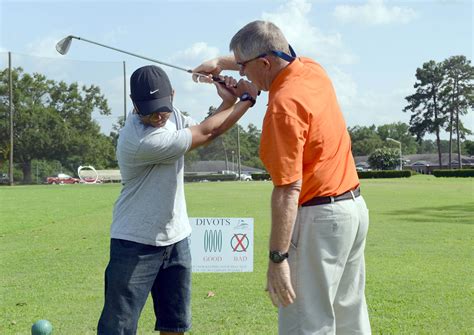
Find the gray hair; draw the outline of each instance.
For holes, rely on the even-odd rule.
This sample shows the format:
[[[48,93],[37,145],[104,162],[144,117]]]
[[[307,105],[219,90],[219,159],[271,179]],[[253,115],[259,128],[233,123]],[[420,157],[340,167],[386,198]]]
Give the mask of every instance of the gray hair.
[[[239,30],[233,37],[229,46],[230,51],[235,53],[244,59],[255,57],[261,54],[266,53],[272,50],[282,51],[289,54],[289,49],[288,42],[279,28],[273,22],[257,20],[249,23]]]

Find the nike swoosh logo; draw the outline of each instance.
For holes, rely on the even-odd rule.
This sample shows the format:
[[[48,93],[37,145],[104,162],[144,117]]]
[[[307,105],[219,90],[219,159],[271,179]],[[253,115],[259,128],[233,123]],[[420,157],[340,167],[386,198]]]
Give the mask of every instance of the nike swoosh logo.
[[[159,90],[160,89],[157,89],[153,91],[148,92],[151,94],[157,93]]]

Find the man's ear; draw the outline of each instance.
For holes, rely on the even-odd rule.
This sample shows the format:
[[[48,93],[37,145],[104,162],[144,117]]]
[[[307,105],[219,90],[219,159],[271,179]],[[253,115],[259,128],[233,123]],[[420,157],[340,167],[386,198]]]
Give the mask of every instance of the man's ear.
[[[262,61],[267,69],[271,69],[272,65],[272,62],[268,59],[265,57],[261,57],[263,58],[258,59]]]

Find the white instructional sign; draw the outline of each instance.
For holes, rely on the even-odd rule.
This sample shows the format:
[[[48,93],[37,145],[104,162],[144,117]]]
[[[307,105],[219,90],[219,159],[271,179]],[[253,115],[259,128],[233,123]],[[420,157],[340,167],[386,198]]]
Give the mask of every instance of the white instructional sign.
[[[192,227],[191,241],[192,263],[192,272],[253,272],[253,251],[254,247],[253,232],[253,218],[190,218],[190,223]]]

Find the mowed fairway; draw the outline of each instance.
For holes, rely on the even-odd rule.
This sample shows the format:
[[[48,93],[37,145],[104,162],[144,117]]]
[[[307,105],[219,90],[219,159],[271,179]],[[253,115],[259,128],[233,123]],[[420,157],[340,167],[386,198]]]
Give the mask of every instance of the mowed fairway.
[[[380,180],[362,180],[362,191],[371,212],[371,222],[366,249],[367,275],[367,299],[374,334],[473,334],[474,299],[473,294],[474,178],[437,179],[430,176],[415,176],[407,179]],[[113,204],[120,191],[120,185],[96,185],[32,186],[0,187],[0,334],[29,334],[33,321],[44,318],[52,322],[55,334],[94,334],[103,301],[103,273],[108,259],[109,229]],[[253,273],[193,274],[193,334],[277,334],[277,313],[264,292],[268,248],[270,192],[273,186],[268,182],[186,183],[189,216],[195,217],[253,217],[255,221],[255,253]],[[143,311],[138,334],[151,334],[155,322],[150,299]],[[207,297],[209,291],[214,293],[214,297]]]

